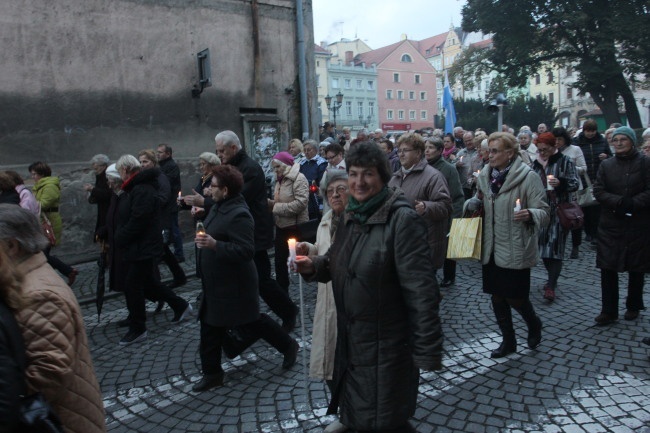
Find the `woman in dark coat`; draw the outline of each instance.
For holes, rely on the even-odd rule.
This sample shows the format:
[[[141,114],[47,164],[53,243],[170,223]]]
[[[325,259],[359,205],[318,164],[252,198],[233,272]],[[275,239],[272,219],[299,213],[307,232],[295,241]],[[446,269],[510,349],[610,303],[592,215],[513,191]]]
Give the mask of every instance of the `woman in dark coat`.
[[[407,421],[414,413],[418,391],[419,369],[436,370],[441,368],[442,334],[438,313],[439,293],[429,245],[423,241],[427,236],[426,224],[398,188],[387,188],[391,173],[386,156],[374,142],[363,142],[352,147],[346,159],[349,181],[350,196],[346,211],[338,225],[336,239],[326,255],[310,257],[299,256],[295,263],[296,268],[308,278],[324,282],[332,281],[337,313],[337,343],[333,382],[333,391],[328,413],[333,415],[340,406],[340,419],[343,424],[357,431],[413,431]]]
[[[199,392],[223,385],[224,372],[221,366],[221,354],[224,338],[229,327],[238,326],[246,329],[247,333],[263,338],[284,355],[283,368],[288,369],[295,364],[298,345],[278,324],[267,316],[259,313],[258,277],[253,258],[255,253],[254,232],[254,222],[241,192],[243,185],[243,175],[234,167],[227,164],[213,167],[210,191],[214,204],[205,220],[205,234],[197,233],[195,241],[198,248],[197,260],[201,273],[203,292],[199,313],[201,326],[200,349],[203,378],[193,386],[193,390]]]
[[[557,282],[561,273],[567,236],[569,231],[563,227],[557,214],[558,203],[565,203],[575,200],[572,193],[578,190],[579,184],[578,179],[574,165],[569,158],[562,154],[556,146],[556,138],[551,132],[544,132],[537,138],[537,149],[538,155],[532,164],[532,168],[540,177],[546,188],[547,199],[550,206],[550,220],[549,225],[541,228],[539,234],[539,244],[540,254],[548,274],[548,279],[544,286],[543,298],[550,302],[554,301]]]
[[[598,240],[596,264],[601,271],[602,311],[594,320],[600,325],[606,325],[618,320],[618,301],[619,297],[618,272],[629,272],[625,320],[633,320],[637,318],[640,310],[644,310],[643,295],[644,273],[650,272],[650,161],[636,149],[636,134],[630,127],[619,127],[614,131],[612,142],[615,148],[615,157],[605,160],[601,165],[594,186],[594,195],[603,208],[598,229]]]

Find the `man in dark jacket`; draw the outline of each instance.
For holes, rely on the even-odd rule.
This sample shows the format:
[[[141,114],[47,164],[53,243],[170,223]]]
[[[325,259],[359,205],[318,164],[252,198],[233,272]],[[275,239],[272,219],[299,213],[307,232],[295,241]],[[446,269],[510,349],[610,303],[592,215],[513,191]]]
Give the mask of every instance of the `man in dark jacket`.
[[[84,189],[88,194],[88,203],[97,205],[97,216],[96,225],[94,233],[94,241],[103,240],[107,237],[104,229],[106,225],[106,217],[110,203],[111,193],[105,172],[110,162],[108,156],[101,154],[96,154],[91,160],[91,166],[95,174],[95,185],[85,184]]]
[[[160,219],[160,206],[157,194],[159,169],[142,170],[138,159],[131,155],[124,155],[116,162],[116,168],[124,182],[121,188],[127,196],[120,202],[117,218],[117,229],[115,235],[116,246],[124,249],[124,259],[128,264],[125,286],[125,294],[130,321],[129,330],[120,341],[120,345],[129,345],[146,339],[147,335],[146,327],[145,290],[149,299],[166,301],[174,311],[173,323],[180,323],[193,311],[188,302],[178,296],[169,288],[161,284],[155,273],[154,268],[162,252],[162,243]]]
[[[161,170],[167,177],[169,181],[172,195],[174,200],[178,197],[181,190],[181,181],[180,170],[177,164],[172,157],[173,152],[171,146],[167,144],[160,144],[157,148],[156,152],[159,165]],[[171,234],[174,247],[174,254],[178,262],[181,263],[185,261],[182,235],[179,228],[178,221],[178,206],[175,206],[171,215]]]
[[[282,327],[288,331],[292,330],[295,326],[298,309],[286,292],[282,290],[275,280],[271,276],[271,266],[267,250],[273,246],[273,233],[274,223],[272,214],[269,209],[267,203],[266,185],[264,172],[259,164],[247,155],[235,133],[231,131],[223,131],[215,137],[216,153],[224,164],[235,166],[242,174],[244,178],[244,186],[241,192],[248,206],[255,223],[255,253],[254,260],[258,275],[259,294],[273,312],[283,321]]]

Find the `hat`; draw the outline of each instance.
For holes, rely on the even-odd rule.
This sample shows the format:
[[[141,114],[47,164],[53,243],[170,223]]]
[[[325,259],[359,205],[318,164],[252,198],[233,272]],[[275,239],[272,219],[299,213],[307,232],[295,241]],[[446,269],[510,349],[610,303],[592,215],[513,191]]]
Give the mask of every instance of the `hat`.
[[[116,164],[113,163],[107,168],[105,172],[107,177],[118,179],[121,179],[121,177],[117,170],[116,169]]]
[[[637,144],[637,139],[635,131],[631,128],[627,126],[622,126],[615,129],[612,135],[612,139],[617,135],[622,135],[620,134],[627,136],[632,142],[635,147]]]
[[[550,146],[555,146],[556,142],[556,137],[550,132],[544,132],[537,137],[537,139],[536,143],[544,143]]]
[[[294,160],[293,156],[289,153],[285,151],[277,153],[276,153],[272,159],[277,160],[282,163],[288,166],[293,166],[294,162]]]

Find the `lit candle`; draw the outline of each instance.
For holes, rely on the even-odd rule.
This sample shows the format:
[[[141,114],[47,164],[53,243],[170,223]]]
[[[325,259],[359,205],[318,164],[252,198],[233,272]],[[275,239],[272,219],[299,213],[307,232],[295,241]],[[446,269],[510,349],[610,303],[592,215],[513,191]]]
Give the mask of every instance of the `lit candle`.
[[[480,170],[477,170],[477,171],[472,174],[476,177],[479,177],[480,173]]]
[[[461,156],[459,161],[462,162],[463,161],[463,157],[465,156]]]
[[[552,175],[548,175],[547,178],[547,190],[554,190],[554,187],[550,184],[550,180],[554,179],[554,176]]]
[[[292,238],[288,239],[288,244],[290,255],[290,260],[293,261],[295,260],[296,256],[296,239]]]
[[[517,212],[521,210],[521,203],[519,197],[518,199],[517,197],[516,202],[514,209],[514,212]]]

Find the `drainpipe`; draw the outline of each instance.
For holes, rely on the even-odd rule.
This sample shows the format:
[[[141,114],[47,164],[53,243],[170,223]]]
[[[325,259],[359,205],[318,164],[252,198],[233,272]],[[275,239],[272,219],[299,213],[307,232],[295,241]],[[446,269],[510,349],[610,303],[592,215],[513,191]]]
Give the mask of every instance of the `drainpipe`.
[[[302,0],[296,0],[297,28],[297,43],[298,57],[299,79],[301,114],[302,141],[303,141],[309,138],[308,116],[307,93],[306,64],[305,54],[304,31],[303,6]]]
[[[253,66],[254,82],[255,107],[258,108],[261,106],[261,93],[260,89],[261,85],[261,58],[260,53],[259,30],[259,13],[257,0],[252,0],[251,5],[253,46],[254,64]]]

